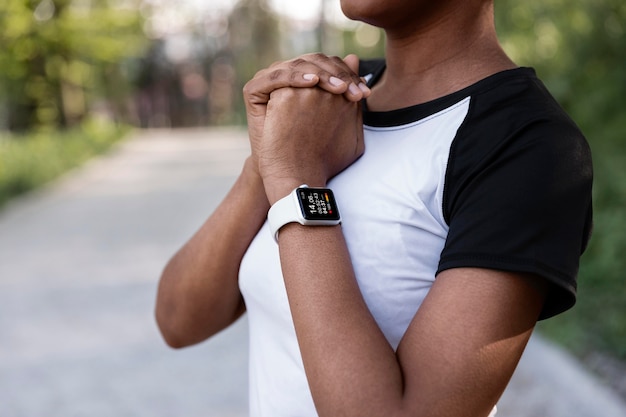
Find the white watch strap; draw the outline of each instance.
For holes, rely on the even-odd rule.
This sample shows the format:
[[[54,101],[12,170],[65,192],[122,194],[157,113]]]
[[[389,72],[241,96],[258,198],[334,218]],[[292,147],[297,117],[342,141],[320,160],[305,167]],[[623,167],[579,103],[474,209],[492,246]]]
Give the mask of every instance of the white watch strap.
[[[279,200],[272,205],[268,213],[268,221],[271,233],[277,243],[278,239],[278,235],[280,228],[289,223],[296,222],[300,222],[301,212],[296,199],[295,194],[297,188],[308,188],[308,185],[301,185],[295,189],[288,195]]]

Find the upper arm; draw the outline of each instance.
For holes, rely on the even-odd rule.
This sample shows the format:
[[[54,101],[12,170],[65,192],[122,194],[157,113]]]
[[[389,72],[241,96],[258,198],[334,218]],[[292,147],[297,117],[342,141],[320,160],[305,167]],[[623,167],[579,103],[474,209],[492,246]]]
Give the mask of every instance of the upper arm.
[[[444,248],[441,253],[438,271],[454,268],[469,267],[514,271],[539,275],[548,282],[550,287],[540,318],[545,319],[569,309],[575,302],[579,258],[589,239],[592,221],[592,161],[589,147],[583,135],[557,105],[534,87],[526,85],[524,93],[497,107],[492,104],[496,97],[479,96],[472,103],[472,115],[462,127],[452,146],[445,179],[446,189],[442,204],[444,218],[449,227]]]
[[[398,348],[397,355],[403,371],[405,387],[405,409],[412,415],[447,416],[487,416],[504,390],[519,360],[542,308],[546,292],[544,280],[531,275],[476,268],[456,268],[440,273],[428,295],[412,321]]]

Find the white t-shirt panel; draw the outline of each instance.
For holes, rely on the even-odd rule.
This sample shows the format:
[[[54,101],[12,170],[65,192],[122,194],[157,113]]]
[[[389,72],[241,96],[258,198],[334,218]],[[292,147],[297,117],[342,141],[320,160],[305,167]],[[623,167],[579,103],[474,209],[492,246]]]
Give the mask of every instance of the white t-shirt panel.
[[[521,68],[496,74],[469,87],[431,102],[389,112],[364,111],[366,154],[328,184],[335,192],[343,221],[342,225],[362,295],[392,347],[396,348],[409,323],[428,291],[438,271],[460,267],[478,267],[537,274],[552,285],[540,318],[546,318],[570,308],[575,299],[579,257],[588,242],[592,223],[591,196],[592,168],[590,151],[583,135],[545,88],[531,68]],[[240,285],[250,315],[250,392],[251,416],[316,416],[300,355],[279,263],[278,248],[265,225],[252,243],[241,265]],[[370,85],[376,83],[385,68],[384,61],[362,62],[363,75],[371,73]]]
[[[366,150],[361,158],[329,182],[329,187],[333,189],[342,218],[342,227],[360,289],[371,312],[392,347],[396,349],[409,324],[434,281],[441,251],[449,231],[441,210],[450,146],[469,109],[470,97],[446,109],[414,123],[395,127],[376,128],[366,126],[364,130]],[[278,248],[266,223],[251,244],[242,262],[240,270],[240,286],[248,311],[250,331],[250,417],[317,416],[302,364],[280,266]]]

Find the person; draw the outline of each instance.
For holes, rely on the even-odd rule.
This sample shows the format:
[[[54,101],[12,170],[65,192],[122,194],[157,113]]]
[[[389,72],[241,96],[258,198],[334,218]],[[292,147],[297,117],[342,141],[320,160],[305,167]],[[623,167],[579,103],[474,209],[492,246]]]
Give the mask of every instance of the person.
[[[166,265],[159,286],[155,315],[166,342],[176,348],[198,343],[223,330],[247,311],[250,336],[250,416],[447,416],[482,417],[491,415],[515,368],[537,321],[563,312],[574,305],[579,258],[590,236],[592,167],[589,147],[580,131],[550,95],[532,69],[516,66],[499,46],[494,25],[493,0],[450,0],[439,2],[420,0],[341,0],[345,16],[385,29],[386,59],[360,62],[352,55],[342,59],[315,54],[276,64],[260,72],[244,87],[251,151],[237,180],[218,208]],[[311,198],[317,188],[334,191],[334,199],[314,198],[311,210],[330,208],[342,216],[317,227],[295,219],[292,212],[300,210],[290,198]]]

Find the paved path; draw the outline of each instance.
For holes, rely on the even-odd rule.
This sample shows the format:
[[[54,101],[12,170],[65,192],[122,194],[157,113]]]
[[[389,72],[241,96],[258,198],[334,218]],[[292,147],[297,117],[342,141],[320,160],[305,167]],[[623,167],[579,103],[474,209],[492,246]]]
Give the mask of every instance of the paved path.
[[[247,346],[245,318],[233,327],[202,345],[178,351],[171,350],[163,345],[152,317],[157,278],[167,258],[178,248],[213,209],[232,184],[249,147],[240,132],[231,130],[145,132],[121,144],[105,157],[93,161],[38,192],[19,199],[0,212],[0,417],[242,417],[247,415]],[[626,417],[626,405],[562,351],[539,338],[534,338],[500,406],[499,417]]]

